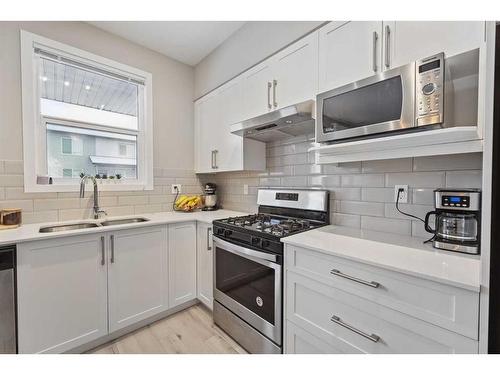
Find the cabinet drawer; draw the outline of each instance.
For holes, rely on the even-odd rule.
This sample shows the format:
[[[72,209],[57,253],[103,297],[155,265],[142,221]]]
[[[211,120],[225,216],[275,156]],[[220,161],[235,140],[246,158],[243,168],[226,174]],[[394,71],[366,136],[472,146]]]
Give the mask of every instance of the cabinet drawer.
[[[338,348],[333,347],[300,327],[289,321],[286,321],[285,333],[286,337],[285,346],[284,350],[285,354],[345,354],[350,352],[352,348],[345,344],[344,344]]]
[[[367,299],[376,303],[474,339],[478,339],[479,297],[479,293],[403,274],[398,272],[390,271],[318,252],[287,245],[285,259],[287,269],[294,271],[331,286]]]
[[[477,341],[432,325],[404,314],[399,313],[340,289],[334,288],[287,270],[286,275],[286,306],[285,315],[287,319],[333,347],[339,347],[342,343],[351,348],[348,352],[381,353],[477,353],[478,349]]]

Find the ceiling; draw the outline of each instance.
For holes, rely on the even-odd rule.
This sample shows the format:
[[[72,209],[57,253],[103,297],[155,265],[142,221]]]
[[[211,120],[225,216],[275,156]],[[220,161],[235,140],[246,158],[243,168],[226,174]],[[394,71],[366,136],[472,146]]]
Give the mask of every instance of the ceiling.
[[[136,116],[137,112],[137,85],[83,69],[75,67],[71,65],[42,58],[40,62],[41,82],[41,97],[47,99],[108,111],[129,115]]]
[[[151,49],[182,62],[192,66],[196,65],[206,56],[243,25],[246,22],[240,21],[93,21],[89,23],[99,28]]]

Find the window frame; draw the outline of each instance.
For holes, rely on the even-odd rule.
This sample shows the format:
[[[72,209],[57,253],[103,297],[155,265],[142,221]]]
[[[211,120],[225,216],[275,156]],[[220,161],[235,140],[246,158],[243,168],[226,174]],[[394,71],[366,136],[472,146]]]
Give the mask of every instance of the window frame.
[[[137,179],[131,180],[122,179],[119,184],[101,184],[100,189],[106,191],[136,191],[153,189],[153,121],[152,74],[147,72],[118,62],[47,38],[22,30],[20,31],[21,45],[22,106],[23,114],[23,144],[24,166],[24,186],[25,192],[62,192],[79,191],[79,183],[44,185],[37,184],[37,171],[43,170],[46,158],[46,141],[41,142],[42,137],[46,139],[46,122],[64,122],[64,119],[54,119],[41,115],[39,74],[37,61],[39,57],[35,54],[35,46],[51,51],[55,51],[59,56],[67,56],[75,61],[80,61],[86,64],[108,72],[127,76],[144,82],[143,95],[143,100],[138,100],[138,114],[139,114],[136,150],[137,162]],[[121,129],[109,127],[110,131],[127,133]],[[92,123],[87,125],[92,128]],[[70,122],[76,124],[75,120]]]

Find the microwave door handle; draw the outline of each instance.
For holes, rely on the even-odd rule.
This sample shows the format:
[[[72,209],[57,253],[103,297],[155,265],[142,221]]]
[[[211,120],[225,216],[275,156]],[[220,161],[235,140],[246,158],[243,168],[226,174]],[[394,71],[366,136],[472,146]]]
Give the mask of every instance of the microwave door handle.
[[[377,64],[377,48],[378,34],[375,30],[373,33],[373,71],[376,72],[377,72],[378,69]]]

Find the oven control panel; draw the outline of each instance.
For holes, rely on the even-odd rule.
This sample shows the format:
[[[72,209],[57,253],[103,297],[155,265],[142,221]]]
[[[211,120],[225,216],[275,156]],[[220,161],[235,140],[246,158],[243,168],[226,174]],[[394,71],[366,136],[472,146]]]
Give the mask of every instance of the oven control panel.
[[[417,61],[416,66],[416,117],[416,125],[421,126],[435,124],[439,124],[443,122],[444,84],[444,52],[439,54]]]

